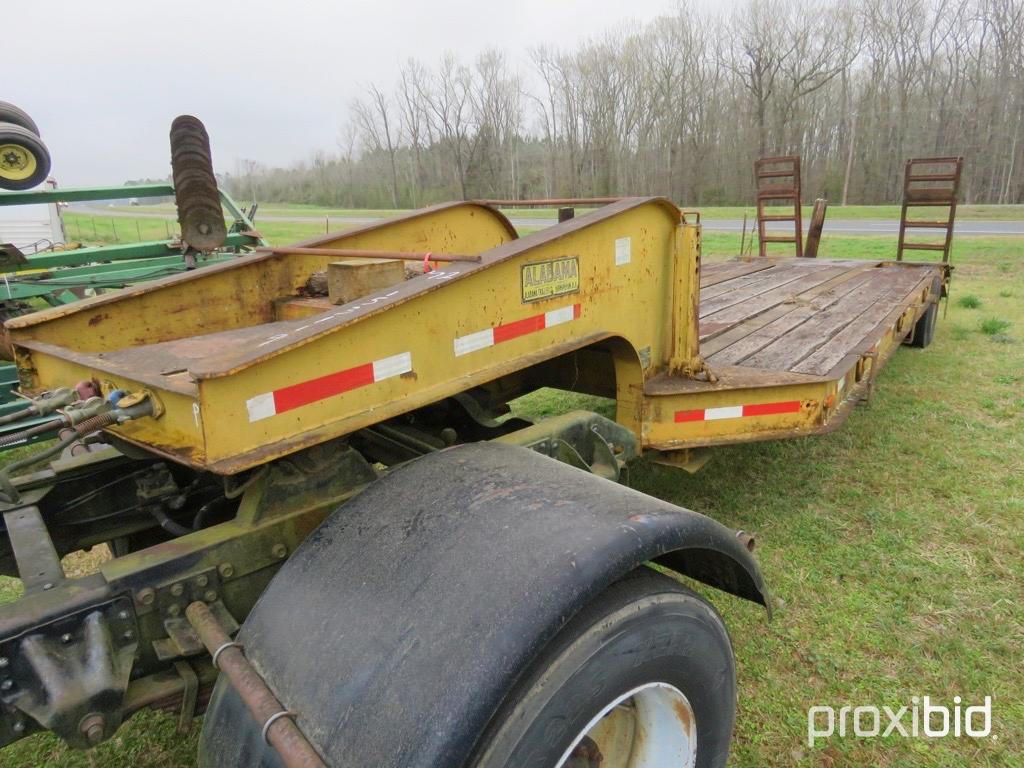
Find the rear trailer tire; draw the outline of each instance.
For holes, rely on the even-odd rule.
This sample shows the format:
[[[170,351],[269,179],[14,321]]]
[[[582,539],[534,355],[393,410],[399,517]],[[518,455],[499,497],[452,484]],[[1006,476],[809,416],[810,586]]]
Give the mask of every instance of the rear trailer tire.
[[[16,124],[0,122],[0,188],[12,190],[27,190],[39,185],[47,178],[51,165],[50,156],[46,147],[37,135],[28,129]]]
[[[937,323],[938,305],[937,301],[931,303],[916,323],[913,332],[910,346],[917,348],[926,348],[931,344],[934,337],[935,329]]]
[[[735,716],[736,688],[733,653],[724,622],[706,601],[666,576],[641,568],[611,586],[569,623],[547,647],[503,705],[484,735],[472,768],[648,768],[671,765],[680,768],[719,768],[725,765]]]
[[[25,128],[37,136],[40,135],[38,127],[34,120],[23,110],[15,105],[8,102],[0,101],[0,123],[10,123]]]

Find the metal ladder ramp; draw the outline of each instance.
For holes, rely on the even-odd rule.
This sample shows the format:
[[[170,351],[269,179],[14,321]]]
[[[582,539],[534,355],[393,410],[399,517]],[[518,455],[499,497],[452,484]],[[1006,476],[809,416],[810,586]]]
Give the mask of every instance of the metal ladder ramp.
[[[944,264],[949,261],[963,161],[962,157],[949,157],[917,158],[907,160],[905,166],[903,195],[897,255],[897,261],[903,261],[904,250],[941,251]],[[907,229],[943,230],[944,234],[943,242],[906,242]],[[946,219],[908,219],[908,208],[937,207],[947,209]]]
[[[754,164],[759,248],[759,257],[767,257],[767,246],[771,243],[795,243],[795,257],[803,257],[803,240],[800,181],[801,177],[799,156],[760,157]],[[765,225],[769,222],[792,222],[794,227],[793,234],[769,234]],[[769,213],[765,211],[785,209],[787,200],[792,206],[792,213]]]

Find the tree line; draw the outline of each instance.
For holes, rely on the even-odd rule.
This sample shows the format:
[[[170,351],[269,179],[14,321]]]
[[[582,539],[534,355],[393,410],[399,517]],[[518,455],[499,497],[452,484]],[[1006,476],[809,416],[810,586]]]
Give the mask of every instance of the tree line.
[[[528,66],[515,67],[505,52],[489,49],[469,63],[449,54],[433,65],[409,59],[394,84],[371,83],[352,105],[336,153],[321,152],[290,168],[269,168],[247,160],[225,180],[234,195],[265,201],[301,202],[344,207],[414,207],[454,198],[530,198],[660,194],[686,205],[750,204],[753,197],[752,162],[761,155],[801,155],[805,199],[822,196],[837,204],[899,202],[904,160],[917,156],[964,155],[962,197],[966,202],[1017,203],[1024,201],[1024,0],[748,0],[728,14],[702,12],[686,4],[644,25],[628,25],[569,49],[543,44],[527,51]]]

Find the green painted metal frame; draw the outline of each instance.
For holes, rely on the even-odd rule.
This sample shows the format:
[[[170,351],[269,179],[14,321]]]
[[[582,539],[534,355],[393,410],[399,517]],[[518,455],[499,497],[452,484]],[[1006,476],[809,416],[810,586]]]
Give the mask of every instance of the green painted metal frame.
[[[189,268],[182,254],[180,242],[172,239],[91,247],[26,256],[25,263],[0,263],[0,302],[42,300],[54,307],[80,299],[71,289],[84,288],[96,290],[113,289],[178,272]],[[174,197],[173,185],[162,183],[133,186],[51,189],[0,194],[0,206],[11,206],[162,197]],[[255,230],[253,222],[228,194],[219,190],[222,207],[234,221],[224,245],[236,249],[266,246],[267,242]],[[0,363],[0,415],[7,415],[26,406],[14,393],[19,383],[14,364]],[[46,420],[42,416],[0,426],[0,437],[20,431]],[[235,254],[218,252],[207,256],[197,255],[196,266],[200,268],[235,258]],[[13,445],[0,446],[0,452],[50,437],[36,436]]]

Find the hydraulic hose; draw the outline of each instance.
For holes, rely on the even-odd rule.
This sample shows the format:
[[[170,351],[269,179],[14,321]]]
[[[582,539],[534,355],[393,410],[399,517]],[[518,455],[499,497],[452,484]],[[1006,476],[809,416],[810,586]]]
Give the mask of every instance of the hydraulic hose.
[[[193,532],[191,528],[178,523],[169,517],[161,507],[158,505],[150,508],[150,512],[159,524],[161,528],[176,537],[184,536]]]
[[[16,503],[21,497],[10,478],[13,473],[51,457],[59,454],[67,447],[94,432],[121,422],[152,414],[154,408],[149,399],[123,409],[117,408],[104,412],[86,419],[71,428],[70,434],[43,450],[5,466],[0,472],[0,492],[8,503]]]

